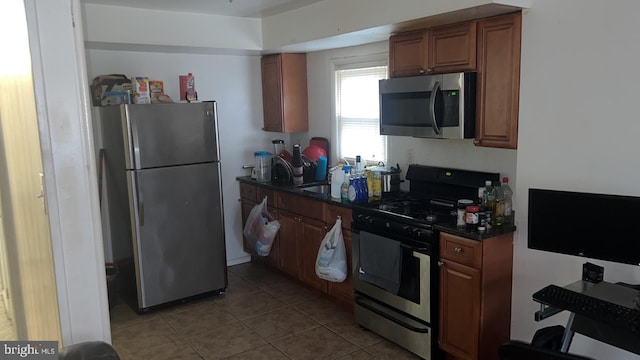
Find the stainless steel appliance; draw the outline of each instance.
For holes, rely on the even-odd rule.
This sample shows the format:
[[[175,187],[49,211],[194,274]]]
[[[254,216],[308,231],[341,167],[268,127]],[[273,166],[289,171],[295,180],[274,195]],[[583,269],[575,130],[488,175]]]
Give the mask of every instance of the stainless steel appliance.
[[[476,74],[472,72],[467,72],[386,79],[379,82],[380,105],[380,134],[421,137],[459,139],[475,137]]]
[[[410,165],[405,178],[410,181],[410,192],[385,193],[380,201],[353,206],[352,241],[353,285],[355,293],[355,309],[354,314],[356,323],[381,335],[425,359],[441,359],[442,354],[438,347],[439,270],[438,266],[439,246],[439,234],[435,224],[447,222],[455,223],[456,201],[460,198],[476,198],[478,189],[486,180],[497,181],[500,174],[415,165]]]
[[[189,104],[126,105],[102,107],[100,113],[105,154],[106,196],[108,201],[109,227],[114,253],[120,253],[120,263],[130,259],[134,268],[128,280],[125,271],[122,275],[135,289],[138,311],[145,311],[154,306],[210,292],[223,292],[227,286],[225,242],[216,107],[215,101]]]

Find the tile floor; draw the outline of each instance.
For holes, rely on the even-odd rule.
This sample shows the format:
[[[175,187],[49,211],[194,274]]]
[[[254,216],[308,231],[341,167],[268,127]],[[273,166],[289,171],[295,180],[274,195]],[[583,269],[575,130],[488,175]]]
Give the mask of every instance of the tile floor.
[[[360,328],[354,323],[352,314],[276,272],[258,263],[252,262],[228,268],[229,287],[224,295],[209,297],[139,315],[124,303],[119,302],[111,310],[112,342],[122,360],[153,359],[206,359],[420,359],[405,350],[375,334]]]

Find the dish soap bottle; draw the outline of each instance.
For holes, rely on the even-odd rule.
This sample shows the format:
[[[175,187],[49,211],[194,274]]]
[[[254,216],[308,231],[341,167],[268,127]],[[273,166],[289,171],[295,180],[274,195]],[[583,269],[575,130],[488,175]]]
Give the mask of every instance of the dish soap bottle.
[[[341,188],[344,181],[344,171],[340,168],[335,168],[331,173],[331,197],[334,199],[341,199]]]
[[[343,174],[343,180],[340,191],[341,197],[341,202],[344,203],[348,203],[349,201],[349,196],[348,198],[349,190],[349,184],[350,166],[344,166],[343,169],[344,173]]]

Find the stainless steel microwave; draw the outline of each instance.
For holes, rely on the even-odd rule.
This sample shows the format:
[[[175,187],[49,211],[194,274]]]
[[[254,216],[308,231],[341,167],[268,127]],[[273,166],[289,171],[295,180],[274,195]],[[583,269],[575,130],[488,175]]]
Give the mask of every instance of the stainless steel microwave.
[[[475,134],[476,72],[455,73],[408,77],[380,80],[379,86],[380,102],[380,135],[388,135],[456,139],[474,138]]]

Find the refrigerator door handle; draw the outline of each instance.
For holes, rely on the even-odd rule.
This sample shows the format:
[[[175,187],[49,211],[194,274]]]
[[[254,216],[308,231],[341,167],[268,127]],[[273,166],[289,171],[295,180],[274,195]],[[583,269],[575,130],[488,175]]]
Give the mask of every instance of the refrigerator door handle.
[[[136,185],[136,192],[138,205],[139,225],[140,227],[144,226],[144,199],[143,194],[139,186],[141,174],[139,173],[138,172],[135,187]]]

